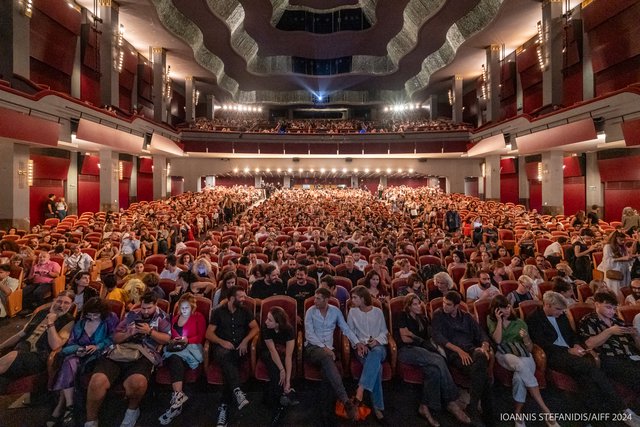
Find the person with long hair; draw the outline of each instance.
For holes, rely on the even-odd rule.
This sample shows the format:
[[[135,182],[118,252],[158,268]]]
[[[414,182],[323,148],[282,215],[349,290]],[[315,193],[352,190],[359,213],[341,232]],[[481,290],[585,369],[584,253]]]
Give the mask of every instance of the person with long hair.
[[[261,333],[261,359],[266,366],[269,374],[269,384],[265,395],[265,399],[269,405],[276,408],[273,416],[271,426],[277,425],[283,414],[285,405],[298,403],[292,397],[291,379],[293,368],[293,355],[295,344],[295,336],[291,321],[285,310],[280,307],[272,307],[267,315]]]
[[[353,307],[349,310],[347,321],[349,327],[357,337],[359,343],[364,344],[356,351],[355,355],[363,366],[359,382],[354,399],[356,405],[362,402],[365,390],[370,392],[375,416],[378,421],[382,421],[384,417],[384,405],[382,385],[382,364],[387,354],[386,346],[388,342],[388,331],[382,310],[377,307],[373,306],[372,296],[367,288],[363,286],[356,286],[351,292],[351,303]]]
[[[206,328],[206,320],[200,312],[196,311],[197,305],[196,297],[189,293],[184,293],[177,302],[178,315],[174,316],[171,329],[171,339],[168,345],[164,347],[163,359],[169,370],[173,391],[169,409],[158,418],[161,424],[166,425],[182,412],[183,405],[188,400],[188,396],[183,392],[183,386],[184,374],[187,367],[194,369],[204,360],[203,344]]]
[[[234,271],[229,271],[224,273],[219,281],[219,285],[214,294],[213,299],[213,307],[217,307],[221,301],[225,300],[228,296],[228,291],[231,287],[236,286],[237,282],[237,275]]]
[[[365,288],[369,291],[372,297],[379,299],[382,301],[388,301],[388,293],[385,287],[381,282],[381,276],[374,270],[370,270],[365,276],[363,280]]]
[[[620,288],[629,286],[630,280],[630,268],[631,262],[635,260],[635,256],[630,254],[625,244],[626,236],[623,232],[616,230],[611,233],[603,250],[603,257],[601,262],[596,268],[604,273],[604,280],[610,290],[615,293],[620,303],[623,303],[623,296]],[[620,273],[620,278],[608,277],[609,271],[616,271]]]
[[[441,424],[431,415],[430,409],[438,411],[444,405],[450,413],[454,415],[458,421],[464,424],[470,424],[470,419],[464,412],[457,403],[459,392],[448,368],[446,361],[431,343],[428,319],[425,315],[420,299],[415,294],[409,294],[404,298],[403,310],[394,321],[394,331],[396,342],[398,346],[398,360],[404,364],[417,366],[423,371],[423,380],[422,393],[418,412],[420,416],[426,419],[431,426],[436,427]]]
[[[550,411],[540,393],[538,382],[535,376],[536,365],[531,352],[533,344],[529,336],[527,324],[516,316],[507,298],[502,295],[497,295],[492,299],[487,320],[487,327],[497,347],[496,360],[501,366],[510,371],[514,372],[512,382],[512,395],[515,402],[516,426],[523,427],[525,423],[517,418],[520,413],[521,415],[528,391],[544,412],[550,415]],[[558,427],[557,422],[547,417],[547,425],[551,427]]]
[[[75,323],[66,345],[61,349],[61,354],[64,358],[60,369],[57,374],[51,390],[60,392],[58,403],[46,423],[48,427],[56,425],[61,422],[65,425],[72,425],[74,418],[74,400],[75,380],[79,370],[88,371],[88,367],[101,355],[103,350],[107,348],[113,343],[111,337],[116,328],[119,319],[114,313],[110,312],[105,302],[98,297],[94,297],[86,300],[79,317],[79,321]]]

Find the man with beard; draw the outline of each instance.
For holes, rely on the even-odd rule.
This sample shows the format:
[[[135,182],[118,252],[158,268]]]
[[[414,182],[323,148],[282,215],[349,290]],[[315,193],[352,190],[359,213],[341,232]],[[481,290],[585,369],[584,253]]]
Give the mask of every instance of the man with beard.
[[[228,291],[227,303],[214,310],[211,316],[206,334],[206,338],[213,344],[213,352],[215,360],[221,368],[224,382],[223,393],[217,416],[217,426],[222,427],[227,426],[227,408],[230,403],[235,401],[239,411],[250,403],[240,387],[240,370],[241,359],[249,354],[249,345],[259,331],[259,327],[252,313],[243,306],[246,296],[245,290],[233,285]]]
[[[355,266],[355,260],[352,255],[347,255],[344,262],[345,268],[337,271],[337,275],[348,278],[352,283],[352,287],[358,286],[357,285],[358,280],[364,277],[364,273],[359,269]]]
[[[491,284],[491,272],[483,270],[478,275],[479,279],[479,283],[475,284],[471,286],[467,289],[466,294],[467,304],[471,304],[478,300],[485,299],[491,299],[500,293],[499,289]]]
[[[73,316],[68,312],[72,305],[75,297],[72,291],[63,291],[55,299],[48,309],[42,309],[34,314],[30,321],[24,326],[22,330],[5,341],[0,346],[0,352],[10,348],[14,348],[0,359],[0,393],[4,393],[6,387],[12,380],[43,372],[47,369],[47,360],[52,350],[60,348],[65,344],[69,337],[74,324]]]
[[[124,320],[119,323],[113,336],[113,341],[116,346],[97,361],[88,386],[86,407],[87,419],[84,427],[97,427],[100,408],[108,390],[119,381],[122,381],[128,401],[128,407],[120,427],[134,427],[140,414],[139,405],[147,390],[148,382],[154,367],[161,363],[162,357],[158,350],[158,345],[164,345],[169,341],[171,328],[168,315],[157,307],[157,295],[149,290],[142,295],[140,307],[128,312]],[[138,350],[138,357],[132,356],[127,361],[123,361],[124,357],[117,357],[118,350],[124,348],[121,344],[135,345]]]
[[[286,287],[280,279],[278,275],[277,267],[270,264],[264,268],[264,276],[261,280],[256,280],[253,284],[250,291],[250,295],[252,298],[263,299],[275,295],[285,295]]]
[[[321,280],[325,275],[331,275],[332,271],[328,264],[328,259],[323,256],[318,256],[315,261],[315,265],[308,269],[308,274],[311,278],[315,279],[318,284]]]
[[[315,284],[308,279],[307,272],[307,268],[304,266],[299,266],[296,271],[295,280],[288,284],[286,295],[295,299],[297,303],[297,310],[301,319],[304,311],[304,301],[308,298],[314,295],[316,288]]]

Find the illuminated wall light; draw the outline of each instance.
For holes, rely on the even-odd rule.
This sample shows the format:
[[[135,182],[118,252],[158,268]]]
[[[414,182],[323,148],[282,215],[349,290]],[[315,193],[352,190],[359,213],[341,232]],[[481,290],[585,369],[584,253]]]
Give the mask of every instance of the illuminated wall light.
[[[357,174],[359,171],[359,170],[360,169],[356,168],[352,171]]]
[[[235,167],[233,170],[234,173],[238,173],[239,169],[240,168]]]
[[[368,174],[370,172],[369,168],[365,168],[364,171],[364,172]]]
[[[414,174],[414,170],[415,169],[412,168],[408,169],[408,172],[412,174],[413,172]]]
[[[102,168],[101,167],[101,165],[102,164],[98,163],[97,164],[98,169]],[[152,165],[152,169],[153,171],[153,167]]]
[[[481,168],[481,175],[483,178],[486,177],[486,163],[482,163]]]
[[[20,0],[20,7],[21,13],[25,16],[29,18],[31,18],[33,13],[33,0]]]
[[[290,167],[287,169],[288,173],[292,173],[293,171],[294,170]]]
[[[403,169],[402,168],[398,168],[397,171],[398,173],[402,173],[403,171]]]
[[[281,168],[277,168],[276,171],[277,173],[281,173]]]
[[[539,20],[537,23],[537,29],[538,37],[536,41],[538,45],[536,49],[538,60],[539,65],[541,70],[545,70],[544,69],[546,65],[544,58],[544,36],[542,24]]]
[[[392,170],[391,168],[387,168],[386,170],[387,174],[389,174],[393,171]]]
[[[271,171],[270,167],[269,169],[268,167],[266,170],[266,173],[270,173]]]
[[[27,179],[27,185],[29,186],[33,186],[34,174],[34,161],[30,159],[28,160]]]
[[[348,169],[347,168],[343,168],[342,171],[342,173],[346,174],[348,171]]]
[[[311,173],[314,173],[315,171],[314,167],[313,169],[312,167],[310,170]]]
[[[115,35],[115,46],[114,65],[114,69],[121,73],[123,68],[124,52],[124,46],[123,48],[124,40],[124,25],[120,24],[119,28]]]
[[[244,168],[244,173],[248,173],[250,169],[247,167]]]
[[[298,171],[301,175],[304,171],[303,168],[299,168]]]
[[[336,173],[337,169],[336,168],[332,168],[331,171],[332,173]]]
[[[449,89],[448,92],[448,101],[450,106],[453,106],[455,103],[455,93],[452,91],[454,90]]]
[[[381,171],[381,169],[380,168],[376,168],[375,171],[376,173],[380,173]]]
[[[542,162],[539,162],[537,168],[537,177],[538,181],[542,181],[543,167]]]
[[[481,93],[482,99],[488,99],[488,80],[486,67],[483,63],[481,67],[482,69],[482,76]]]
[[[260,168],[256,168],[254,169],[256,173],[259,173],[260,172]]]
[[[171,77],[171,66],[169,65],[166,72],[163,77],[164,77],[163,92],[163,98],[168,102],[170,101],[172,96],[171,87],[172,80]]]
[[[121,161],[119,161],[118,168],[118,178],[119,180],[123,180],[124,176],[124,171],[123,162]]]

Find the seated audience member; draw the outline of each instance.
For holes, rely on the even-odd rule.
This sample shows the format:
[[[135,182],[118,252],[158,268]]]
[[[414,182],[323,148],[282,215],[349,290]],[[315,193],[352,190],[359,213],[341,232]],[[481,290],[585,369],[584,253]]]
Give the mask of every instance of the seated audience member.
[[[269,381],[265,396],[265,400],[271,407],[275,408],[271,423],[272,426],[278,425],[284,411],[284,406],[299,403],[295,400],[291,383],[293,367],[293,355],[295,344],[294,330],[287,314],[281,307],[272,307],[267,315],[260,337],[260,358],[266,366],[269,374]]]
[[[536,365],[531,352],[533,344],[527,330],[527,324],[516,316],[507,298],[501,295],[497,295],[492,299],[487,320],[487,327],[497,347],[496,360],[503,368],[513,372],[512,385],[512,394],[515,404],[516,426],[523,426],[524,422],[519,420],[528,393],[532,396],[543,412],[547,414],[551,412],[541,396],[538,382],[535,376]],[[558,423],[549,416],[547,426],[559,427]]]
[[[327,275],[331,275],[332,271],[328,264],[328,259],[323,256],[317,256],[314,266],[308,269],[308,275],[316,281],[316,283],[320,283],[321,278]]]
[[[640,313],[636,315],[633,320],[633,326],[640,335]]]
[[[312,282],[308,280],[307,273],[307,268],[304,266],[299,266],[296,271],[295,281],[287,286],[286,295],[295,299],[297,303],[297,309],[299,314],[301,319],[304,311],[304,301],[315,294],[316,287]]]
[[[405,258],[403,258],[396,262],[396,267],[399,267],[399,271],[395,272],[394,278],[405,278],[409,277],[412,273],[411,266],[410,262]]]
[[[486,425],[494,425],[493,404],[493,395],[488,371],[489,361],[491,357],[491,348],[488,338],[472,315],[460,309],[461,297],[457,291],[450,291],[444,296],[443,307],[433,313],[432,329],[434,342],[445,349],[446,357],[449,364],[460,370],[470,377],[471,381],[470,398],[470,413],[477,413],[479,401],[482,408],[482,418]],[[487,273],[486,282],[489,278]]]
[[[355,247],[351,252],[351,256],[352,255],[354,259],[354,266],[363,272],[365,271],[365,267],[368,265],[368,261],[364,259],[359,248]]]
[[[4,393],[7,386],[13,380],[47,371],[47,361],[50,353],[61,348],[67,341],[74,325],[73,316],[69,311],[73,304],[74,294],[70,291],[62,291],[54,300],[48,309],[45,308],[37,312],[19,332],[9,338],[0,345],[0,352],[10,349],[8,353],[0,358],[0,393]]]
[[[10,276],[11,272],[11,266],[9,263],[0,264],[0,325],[3,321],[8,319],[8,314],[7,309],[9,305],[8,302],[8,297],[19,288],[20,284],[18,280]]]
[[[125,284],[129,281],[133,279],[135,279],[142,280],[147,273],[144,270],[144,263],[141,261],[136,261],[133,265],[131,273],[125,276],[123,280]]]
[[[146,291],[146,287],[142,281],[138,279],[131,279],[124,285],[122,289],[127,294],[126,298],[128,302],[127,311],[131,310],[136,304],[140,304],[141,298]]]
[[[509,280],[516,280],[515,278],[515,274],[518,269],[522,269],[522,260],[519,256],[515,256],[511,258],[509,265],[506,266],[505,269],[506,272],[509,277]]]
[[[381,276],[374,270],[370,270],[366,275],[363,280],[363,284],[369,291],[372,297],[378,299],[382,302],[388,302],[389,296],[385,285],[381,282]]]
[[[490,276],[491,282],[493,286],[498,287],[500,282],[505,280],[509,280],[509,276],[506,271],[506,265],[501,261],[494,261],[492,265]]]
[[[479,278],[479,282],[469,287],[466,292],[466,300],[468,304],[472,303],[478,300],[485,299],[490,299],[497,295],[501,293],[498,288],[491,284],[491,280],[490,273],[486,271],[481,271],[478,276]]]
[[[196,275],[199,281],[208,281],[212,282],[211,287],[206,291],[208,292],[212,291],[215,287],[215,274],[213,268],[211,264],[206,257],[202,256],[194,261],[191,271]]]
[[[90,299],[95,297],[99,297],[98,291],[93,288],[89,286],[90,280],[90,273],[86,271],[80,271],[76,273],[71,282],[71,290],[74,292],[75,296],[74,302],[78,311],[82,311],[84,303]]]
[[[631,292],[625,299],[625,304],[631,305],[636,304],[640,304],[640,279],[635,279],[631,281],[630,288]],[[0,278],[2,277],[0,274]]]
[[[433,277],[435,289],[430,291],[428,295],[430,300],[440,297],[444,297],[450,290],[455,290],[455,284],[453,280],[449,274],[445,272],[438,272]]]
[[[72,280],[77,272],[82,271],[90,271],[93,263],[93,259],[88,254],[81,252],[81,249],[79,245],[73,245],[71,248],[71,254],[64,257],[64,265],[66,273],[66,283],[69,284]]]
[[[307,362],[320,367],[324,380],[330,384],[338,400],[344,404],[347,416],[351,419],[355,419],[357,411],[356,406],[348,396],[343,383],[341,375],[335,364],[336,357],[333,339],[335,327],[339,327],[352,344],[362,353],[364,345],[360,343],[345,321],[340,309],[329,304],[330,294],[329,290],[325,288],[318,288],[315,293],[314,306],[308,309],[305,315],[305,342],[304,357]]]
[[[291,278],[295,277],[296,269],[298,266],[296,259],[292,256],[288,256],[286,260],[286,267],[287,268],[283,267],[280,273],[280,280],[286,285]],[[262,272],[267,271],[267,268]]]
[[[119,254],[119,249],[115,246],[112,245],[111,241],[105,238],[102,242],[100,247],[96,253],[96,260],[95,260],[98,265],[99,271],[105,273],[110,272],[113,270],[117,257]]]
[[[246,294],[242,288],[232,287],[228,292],[227,303],[216,308],[212,313],[205,337],[212,343],[214,359],[221,368],[224,382],[222,398],[217,412],[217,425],[226,426],[228,417],[227,412],[228,405],[235,401],[239,411],[250,403],[245,394],[240,387],[240,364],[242,358],[248,356],[250,343],[259,332],[259,327],[253,315],[244,305]]]
[[[280,280],[277,269],[274,265],[268,264],[264,270],[264,278],[253,283],[249,294],[252,298],[263,299],[275,295],[285,295],[286,293],[287,285]]]
[[[532,265],[524,265],[522,275],[527,276],[533,280],[532,295],[537,299],[542,299],[542,295],[540,294],[539,285],[544,282],[544,278],[536,266]]]
[[[187,292],[177,302],[179,314],[173,318],[171,330],[171,338],[163,353],[163,362],[169,369],[173,391],[169,409],[159,417],[159,422],[163,425],[167,425],[182,412],[184,403],[188,400],[188,396],[183,392],[183,381],[186,368],[196,369],[204,360],[203,344],[206,328],[206,321],[202,314],[196,310],[196,298]]]
[[[506,297],[509,303],[514,309],[518,309],[520,303],[524,301],[533,300],[536,298],[532,295],[533,281],[530,277],[523,275],[518,278],[518,287],[514,290],[509,293]]]
[[[561,294],[566,300],[567,306],[571,305],[577,302],[573,290],[573,286],[562,278],[557,276],[553,280],[553,291]]]
[[[38,262],[33,265],[29,274],[25,281],[26,284],[23,289],[23,307],[25,308],[22,313],[24,316],[30,314],[34,308],[44,303],[46,298],[50,296],[52,292],[52,286],[55,278],[59,276],[61,271],[60,265],[56,261],[51,261],[49,253],[42,251],[38,256]]]
[[[122,379],[129,406],[120,427],[134,427],[140,414],[139,405],[147,390],[148,382],[154,367],[161,363],[162,357],[158,349],[158,345],[164,345],[169,341],[171,328],[168,315],[157,307],[157,296],[151,292],[146,292],[141,298],[140,307],[127,313],[125,317],[118,325],[112,338],[115,347],[98,359],[87,389],[86,418],[85,427],[94,427],[98,425],[99,411],[108,390]],[[136,357],[123,350],[132,348],[138,350]]]
[[[130,275],[130,270],[128,267],[123,264],[118,264],[115,268],[113,273],[115,274],[117,281],[119,281],[124,282],[126,277]]]
[[[550,262],[546,260],[546,258],[542,255],[536,255],[535,260],[536,264],[535,265],[541,274],[542,274],[545,270],[553,268]]]
[[[600,360],[600,369],[612,379],[630,388],[636,395],[640,394],[640,334],[632,327],[625,327],[623,322],[615,315],[618,302],[616,295],[610,292],[599,292],[594,295],[595,311],[586,315],[581,319],[578,329],[579,336],[588,348],[593,349],[598,353]]]
[[[142,281],[145,286],[145,291],[150,291],[154,293],[160,299],[167,299],[166,295],[163,289],[159,285],[160,277],[157,273],[153,272],[147,272],[143,278]]]
[[[420,299],[415,294],[410,294],[405,297],[403,310],[393,322],[395,338],[398,346],[398,360],[405,364],[419,366],[423,373],[423,383],[420,404],[418,410],[419,415],[427,420],[431,426],[438,426],[439,422],[433,418],[430,410],[440,411],[444,403],[448,411],[455,416],[458,421],[464,424],[470,424],[470,419],[457,403],[459,392],[446,363],[445,359],[437,351],[431,340],[429,332],[429,322],[424,313]]]
[[[387,286],[391,286],[391,279],[389,275],[389,271],[383,262],[381,255],[373,256],[371,265],[373,270],[377,272],[380,276],[383,284]],[[387,248],[382,248],[385,249]]]
[[[173,254],[171,254],[166,257],[165,262],[165,266],[160,275],[160,279],[168,279],[176,281],[179,275],[182,270],[177,267],[177,257]]]
[[[130,267],[134,265],[135,259],[135,255],[136,251],[140,249],[141,241],[137,239],[134,231],[129,231],[122,236],[122,240],[120,246],[120,253],[122,256],[122,263]]]
[[[110,273],[103,276],[103,283],[106,288],[106,292],[105,299],[116,300],[122,302],[126,306],[129,301],[129,297],[127,293],[124,289],[117,287],[117,279],[116,274]]]
[[[631,420],[632,410],[624,408],[624,404],[617,395],[612,384],[604,372],[596,366],[588,351],[578,343],[577,337],[570,325],[565,312],[567,305],[565,298],[557,292],[549,291],[543,295],[543,307],[539,308],[528,316],[526,320],[529,327],[529,332],[533,342],[542,348],[546,354],[548,368],[568,374],[580,385],[578,392],[585,407],[592,411],[613,411],[620,412],[625,411]],[[631,425],[639,425],[637,421]]]
[[[407,279],[407,286],[399,290],[398,296],[403,296],[407,295],[411,293],[416,295],[425,303],[428,299],[428,294],[425,288],[424,284],[420,278],[417,273],[412,273]]]
[[[554,268],[562,260],[563,256],[563,245],[567,242],[567,238],[561,235],[558,239],[546,247],[543,256],[551,265]]]
[[[342,286],[336,284],[333,276],[326,275],[321,279],[319,287],[325,288],[329,290],[331,294],[331,296],[336,298],[339,301],[342,311],[346,305],[346,301],[349,299],[350,295],[348,290]]]
[[[357,285],[358,280],[364,277],[364,272],[355,266],[355,261],[353,256],[347,255],[344,262],[346,268],[343,269],[336,273],[341,276],[350,279],[352,283],[352,287],[358,286]]]
[[[222,301],[228,298],[228,290],[237,285],[237,277],[236,273],[232,271],[229,271],[223,274],[218,284],[218,287],[213,297],[213,308],[217,307]]]
[[[370,392],[375,417],[379,421],[384,420],[384,405],[382,385],[382,363],[385,359],[387,354],[386,346],[388,342],[388,332],[383,313],[381,309],[372,305],[373,301],[370,292],[363,286],[357,286],[351,290],[351,302],[353,306],[349,311],[347,318],[347,324],[353,332],[361,345],[355,355],[361,363],[363,367],[354,399],[356,405],[362,402],[365,390]]]
[[[59,400],[47,422],[47,426],[64,425],[72,425],[76,414],[74,410],[74,396],[76,375],[81,371],[85,372],[92,369],[93,364],[106,348],[112,344],[112,336],[119,321],[118,317],[113,313],[109,312],[108,306],[99,297],[94,297],[87,300],[83,306],[78,322],[75,323],[68,341],[60,352],[64,358],[51,389],[59,392]]]

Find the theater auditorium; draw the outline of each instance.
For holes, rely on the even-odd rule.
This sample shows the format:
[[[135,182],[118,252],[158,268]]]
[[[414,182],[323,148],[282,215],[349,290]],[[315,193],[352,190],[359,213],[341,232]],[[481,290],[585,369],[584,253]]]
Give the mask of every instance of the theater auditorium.
[[[5,191],[0,199],[0,426],[377,426],[640,426],[640,149],[640,0],[7,0],[0,3],[0,172]]]

